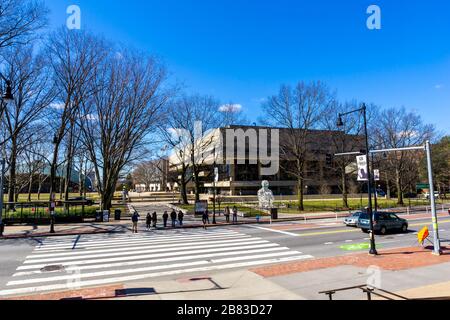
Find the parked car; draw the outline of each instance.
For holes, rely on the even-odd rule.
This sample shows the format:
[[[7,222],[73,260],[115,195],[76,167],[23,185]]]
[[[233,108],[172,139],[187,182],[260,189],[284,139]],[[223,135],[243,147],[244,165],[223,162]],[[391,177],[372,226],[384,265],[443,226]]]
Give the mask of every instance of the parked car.
[[[90,206],[94,205],[94,201],[92,199],[81,197],[76,197],[72,198],[69,198],[69,202],[74,202],[82,204],[84,203],[84,205]]]
[[[357,227],[359,218],[360,216],[363,212],[355,212],[344,219],[344,224],[349,227]]]
[[[407,220],[400,218],[395,214],[382,212],[378,212],[374,214],[373,221],[374,232],[384,235],[391,231],[396,231],[407,232],[409,226]],[[358,226],[363,232],[368,233],[370,229],[370,218],[368,213],[362,213],[359,218],[357,227]]]
[[[430,194],[431,193],[427,192],[425,193],[424,194],[424,198],[428,200],[430,199]],[[439,192],[434,192],[434,198],[437,199],[441,196],[440,195]]]

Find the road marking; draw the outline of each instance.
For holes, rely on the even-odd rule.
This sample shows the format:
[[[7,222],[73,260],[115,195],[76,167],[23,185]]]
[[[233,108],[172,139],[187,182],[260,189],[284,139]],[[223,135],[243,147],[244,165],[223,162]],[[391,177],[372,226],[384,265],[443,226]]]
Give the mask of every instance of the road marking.
[[[353,242],[353,240],[347,240],[344,242],[348,243]]]
[[[26,260],[23,264],[44,263],[54,263],[64,261],[82,259],[88,259],[104,257],[125,256],[141,254],[152,254],[156,257],[155,253],[160,252],[171,254],[180,254],[180,250],[178,248],[166,249],[165,248],[159,249],[152,249],[150,245],[148,248],[144,249],[135,250],[131,250],[127,252],[123,252],[100,254],[95,254],[93,255],[89,254],[77,256],[72,255],[65,257],[52,258],[40,259],[39,257],[31,259]],[[200,252],[201,251],[207,251],[204,249],[214,249],[219,250],[222,248],[231,247],[235,250],[243,246],[248,247],[249,245],[264,244],[270,243],[266,240],[254,240],[250,239],[247,241],[240,241],[236,243],[214,243],[206,245],[200,245],[196,247],[201,248]],[[183,253],[190,252],[194,252],[192,251],[183,251]]]
[[[91,254],[102,253],[104,254],[110,252],[129,252],[142,250],[142,248],[148,247],[150,244],[152,249],[171,248],[176,248],[177,250],[181,250],[187,247],[198,244],[204,244],[204,240],[203,239],[191,242],[173,243],[168,244],[162,243],[155,243],[150,241],[145,243],[145,245],[140,244],[139,246],[135,246],[134,248],[130,248],[130,246],[123,248],[105,249],[91,248],[87,250],[67,251],[62,252],[58,250],[57,253],[35,254],[36,255],[27,256],[26,259],[31,259],[51,257],[61,257],[71,255],[71,256]],[[225,243],[229,243],[242,242],[243,240],[247,240],[251,238],[251,237],[244,234],[242,238],[233,237],[235,238],[221,238],[215,239]],[[251,241],[258,240],[263,240],[260,238],[252,238]]]
[[[298,237],[299,235],[297,234],[284,231],[278,230],[267,228],[256,226],[249,225],[248,227],[272,232],[277,233],[283,234],[291,236]]]
[[[204,239],[206,235],[202,235],[192,236],[178,236],[156,237],[151,237],[151,236],[135,238],[136,239],[130,238],[115,240],[98,240],[94,242],[78,242],[77,248],[93,247],[98,246],[107,246],[125,244],[125,245],[132,244],[138,244],[144,242],[150,241],[157,242],[170,242],[183,240],[190,239]],[[72,243],[68,243],[66,244],[52,244],[43,246],[39,246],[34,250],[37,252],[42,252],[46,250],[59,249],[72,249]],[[226,233],[222,234],[214,235],[207,238],[213,238],[211,239],[222,237],[235,237],[237,234],[230,234]]]
[[[333,245],[335,243],[331,242],[327,242],[327,243],[324,244],[326,245]]]
[[[24,294],[30,294],[45,291],[64,290],[83,287],[94,286],[111,283],[119,283],[152,278],[187,273],[192,273],[216,271],[230,269],[241,268],[262,265],[267,265],[314,258],[313,256],[307,255],[302,255],[300,256],[296,256],[281,258],[262,260],[213,266],[192,268],[190,269],[180,269],[168,271],[142,274],[119,277],[100,279],[85,281],[78,281],[71,283],[65,283],[23,288],[19,288],[0,291],[0,296],[4,296]]]
[[[143,260],[131,261],[115,263],[92,265],[80,266],[76,265],[64,268],[65,272],[97,269],[116,268],[127,266],[131,266],[145,264],[154,264],[164,262],[170,262],[186,260],[188,259],[184,256],[179,257],[174,257],[159,259],[155,259]],[[265,248],[250,250],[239,251],[238,254],[250,254],[272,252],[278,252],[290,250],[289,248],[285,247],[271,247],[266,249]],[[213,257],[231,256],[236,255],[236,250],[231,252],[224,252],[208,254],[194,255],[188,257],[192,260],[197,259],[201,259]],[[26,276],[37,274],[46,274],[40,270],[36,271],[19,272],[14,274],[13,277]]]

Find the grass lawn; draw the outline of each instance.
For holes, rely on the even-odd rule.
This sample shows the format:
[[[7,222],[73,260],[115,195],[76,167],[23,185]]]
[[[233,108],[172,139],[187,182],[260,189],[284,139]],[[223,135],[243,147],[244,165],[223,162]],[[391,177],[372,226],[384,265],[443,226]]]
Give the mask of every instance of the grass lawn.
[[[346,211],[350,209],[343,208],[343,204],[342,199],[334,199],[332,200],[305,200],[304,204],[305,210],[302,212],[338,211]],[[279,212],[290,214],[296,214],[301,213],[298,209],[298,201],[276,201],[274,206],[279,208]],[[235,205],[237,206],[239,211],[247,213],[251,216],[261,215],[262,212],[254,208],[250,208],[240,203],[221,203],[221,211],[227,206],[231,208]],[[351,210],[356,210],[364,208],[368,206],[368,199],[366,198],[361,199],[349,199],[348,202]],[[383,209],[399,207],[396,199],[386,200],[388,199],[378,199],[378,206]],[[424,199],[405,199],[404,202],[405,202],[404,206],[420,206],[429,205],[429,201]],[[193,203],[188,205],[178,205],[178,206],[191,212],[195,211]],[[213,206],[209,202],[209,211],[213,211]],[[253,202],[247,204],[256,206],[257,204]],[[439,199],[438,204],[443,203]],[[218,211],[218,204],[216,208]]]

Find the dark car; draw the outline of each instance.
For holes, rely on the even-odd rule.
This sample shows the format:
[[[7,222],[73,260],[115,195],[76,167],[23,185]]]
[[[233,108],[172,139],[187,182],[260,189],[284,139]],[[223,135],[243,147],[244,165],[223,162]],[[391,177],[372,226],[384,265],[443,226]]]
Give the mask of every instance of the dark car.
[[[409,226],[407,220],[400,218],[395,214],[382,212],[378,212],[374,214],[373,221],[374,232],[384,235],[391,231],[396,231],[407,232]],[[370,218],[368,213],[364,213],[360,215],[358,222],[358,228],[361,228],[363,232],[367,233],[370,229]]]

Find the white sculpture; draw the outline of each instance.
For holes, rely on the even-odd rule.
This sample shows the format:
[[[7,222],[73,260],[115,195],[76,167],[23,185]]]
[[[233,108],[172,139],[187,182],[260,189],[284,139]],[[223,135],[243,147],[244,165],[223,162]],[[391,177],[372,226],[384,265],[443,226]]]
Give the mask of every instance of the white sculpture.
[[[265,180],[265,181],[262,182],[262,187],[258,192],[259,208],[264,209],[272,209],[272,205],[274,201],[274,198],[273,193],[269,188],[269,182]]]

